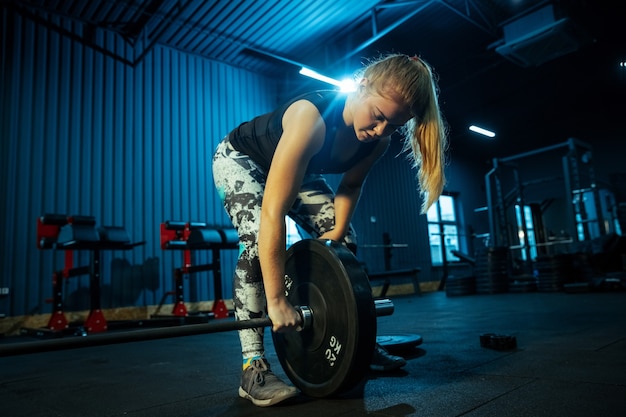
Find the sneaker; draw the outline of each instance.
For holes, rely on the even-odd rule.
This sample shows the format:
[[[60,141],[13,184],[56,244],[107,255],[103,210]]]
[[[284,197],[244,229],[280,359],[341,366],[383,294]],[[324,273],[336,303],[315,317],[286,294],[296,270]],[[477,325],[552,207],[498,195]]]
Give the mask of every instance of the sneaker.
[[[402,357],[389,354],[383,347],[378,344],[376,345],[372,361],[370,364],[370,369],[374,371],[390,371],[398,369],[406,365],[406,360]]]
[[[261,407],[271,406],[289,398],[294,397],[297,393],[297,389],[286,384],[271,372],[269,363],[264,359],[253,360],[251,365],[242,373],[241,384],[239,391],[240,397],[248,399],[254,404]]]

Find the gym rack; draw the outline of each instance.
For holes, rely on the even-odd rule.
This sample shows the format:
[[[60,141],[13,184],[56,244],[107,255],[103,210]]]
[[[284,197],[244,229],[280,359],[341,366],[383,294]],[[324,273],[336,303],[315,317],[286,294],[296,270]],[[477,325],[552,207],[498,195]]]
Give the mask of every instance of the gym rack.
[[[164,294],[152,318],[176,317],[189,321],[203,320],[205,314],[191,314],[186,307],[184,299],[184,276],[198,272],[209,271],[213,273],[214,301],[211,311],[206,314],[214,318],[225,318],[229,316],[229,312],[222,297],[221,250],[228,249],[239,249],[239,239],[236,230],[231,228],[226,229],[208,226],[205,222],[166,221],[160,224],[160,242],[162,250],[178,250],[182,252],[183,265],[174,269],[173,273],[175,284],[175,289]],[[193,258],[193,252],[199,250],[210,250],[212,262],[194,265]],[[174,296],[175,303],[170,315],[165,315],[160,312],[168,296]]]
[[[96,227],[96,220],[94,216],[55,214],[45,214],[37,218],[37,248],[43,250],[64,250],[64,269],[54,271],[52,275],[52,297],[53,311],[45,328],[35,329],[22,328],[21,333],[40,337],[63,332],[68,330],[70,326],[64,312],[63,297],[63,283],[65,279],[89,274],[90,312],[82,327],[86,333],[96,333],[106,331],[109,326],[101,310],[100,289],[101,267],[101,250],[129,250],[146,242],[140,242],[132,243],[128,234],[123,227],[115,226],[108,226]],[[80,266],[74,266],[74,259],[75,251],[85,250],[90,252],[90,261],[88,265]]]

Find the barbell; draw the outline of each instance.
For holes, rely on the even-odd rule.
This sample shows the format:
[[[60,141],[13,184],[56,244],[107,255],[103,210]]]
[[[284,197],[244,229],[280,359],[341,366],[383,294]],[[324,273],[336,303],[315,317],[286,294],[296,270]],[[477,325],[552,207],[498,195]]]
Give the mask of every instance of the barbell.
[[[344,246],[336,242],[311,239],[304,239],[287,249],[285,269],[286,291],[288,301],[297,308],[301,316],[301,323],[299,331],[272,334],[276,354],[287,377],[306,395],[313,397],[328,397],[350,390],[363,379],[371,361],[376,341],[376,317],[391,315],[394,309],[393,303],[389,299],[374,300],[367,275],[352,253]],[[248,320],[221,320],[209,323],[94,334],[82,337],[72,337],[30,342],[9,343],[0,345],[0,356],[6,356],[126,342],[141,341],[272,326],[271,318],[256,318]]]

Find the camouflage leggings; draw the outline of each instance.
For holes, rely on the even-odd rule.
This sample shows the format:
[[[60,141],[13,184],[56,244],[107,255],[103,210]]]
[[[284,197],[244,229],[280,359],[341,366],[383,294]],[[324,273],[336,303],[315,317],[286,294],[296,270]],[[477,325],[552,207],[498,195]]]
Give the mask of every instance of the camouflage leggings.
[[[218,145],[213,158],[213,174],[216,187],[225,209],[238,233],[240,241],[240,252],[234,275],[233,294],[236,318],[242,320],[265,316],[266,303],[258,254],[257,238],[259,229],[260,213],[267,172],[246,155],[235,150],[226,139]],[[307,174],[294,203],[288,215],[306,232],[314,238],[333,228],[335,215],[333,201],[334,193],[323,177],[317,174]],[[239,330],[243,358],[264,355],[263,336],[263,329]],[[351,228],[345,240],[347,244],[355,244],[355,231]]]

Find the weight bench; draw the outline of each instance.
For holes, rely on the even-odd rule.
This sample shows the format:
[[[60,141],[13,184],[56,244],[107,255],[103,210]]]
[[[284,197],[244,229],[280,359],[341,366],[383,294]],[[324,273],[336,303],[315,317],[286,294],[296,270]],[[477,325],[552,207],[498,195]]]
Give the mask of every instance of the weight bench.
[[[101,250],[129,250],[137,246],[145,244],[145,242],[131,243],[128,233],[123,227],[113,226],[96,227],[95,216],[70,216],[58,214],[44,214],[37,219],[37,248],[43,250],[64,250],[64,269],[53,272],[52,282],[53,292],[52,298],[46,301],[53,303],[53,311],[47,325],[46,331],[57,332],[69,328],[69,324],[63,310],[63,280],[82,275],[89,275],[90,303],[90,312],[84,324],[85,331],[93,333],[107,330],[107,322],[101,310],[100,297],[100,279],[101,275],[100,254]],[[74,266],[74,253],[78,250],[90,250],[90,264],[83,266]],[[45,329],[36,329],[34,335],[41,336],[45,335]],[[33,333],[30,329],[22,329],[22,333]]]
[[[370,282],[375,281],[383,281],[383,286],[379,297],[385,297],[390,286],[390,280],[394,278],[405,278],[407,277],[411,279],[416,294],[421,294],[421,292],[418,275],[422,268],[414,267],[416,268],[389,270],[380,272],[370,273],[367,274],[369,278]]]
[[[183,266],[174,269],[175,290],[164,294],[153,317],[165,317],[159,313],[167,297],[175,296],[175,303],[171,315],[177,317],[189,317],[189,313],[184,302],[184,294],[183,281],[184,275],[204,271],[212,271],[215,297],[214,303],[210,314],[217,318],[228,318],[229,313],[222,298],[221,256],[220,251],[224,249],[239,249],[239,238],[235,229],[225,229],[209,227],[206,223],[196,222],[166,221],[160,225],[160,241],[162,250],[178,250],[183,252]],[[212,263],[207,264],[193,265],[192,252],[197,250],[210,250]]]

